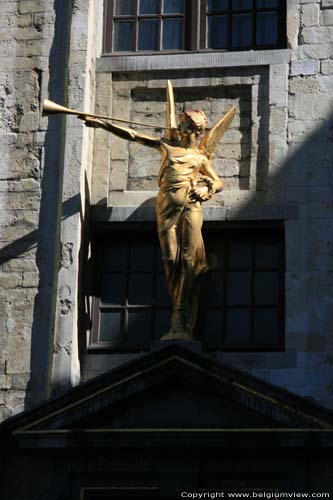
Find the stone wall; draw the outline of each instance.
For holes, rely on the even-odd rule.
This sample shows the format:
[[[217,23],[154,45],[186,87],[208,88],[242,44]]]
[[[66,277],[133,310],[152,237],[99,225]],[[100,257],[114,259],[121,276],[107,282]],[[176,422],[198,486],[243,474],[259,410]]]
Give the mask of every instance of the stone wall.
[[[43,306],[54,301],[51,294],[55,277],[55,261],[57,222],[51,215],[46,224],[45,217],[57,211],[59,191],[59,162],[55,159],[49,167],[47,180],[44,159],[46,130],[40,122],[40,98],[43,86],[47,86],[50,73],[49,56],[55,45],[56,18],[60,15],[53,5],[54,1],[5,1],[1,3],[0,28],[0,147],[1,151],[0,170],[1,209],[0,236],[1,255],[0,342],[0,420],[24,408],[33,392],[26,393],[31,373],[31,346],[34,338],[43,330],[43,346],[50,350],[52,311],[43,311]],[[41,378],[37,388],[42,398],[47,394],[47,357],[38,361],[34,367],[35,375]],[[47,196],[47,184],[52,182],[54,195],[50,197],[42,214],[43,197]],[[46,257],[41,250],[44,246],[48,248],[48,276],[43,275]],[[63,95],[64,83],[59,76],[54,79],[58,86],[58,96]],[[57,47],[59,58],[66,58],[65,46],[59,42]],[[62,21],[65,29],[68,11],[63,3]],[[61,126],[59,120],[53,129],[59,133]],[[36,315],[40,316],[40,324],[36,325]]]
[[[74,283],[78,283],[76,241],[72,234],[68,239],[64,234],[64,227],[72,222],[72,217],[80,220],[85,206],[83,183],[90,183],[88,142],[89,132],[82,133],[82,123],[68,123],[63,117],[41,118],[41,102],[46,96],[55,101],[76,106],[90,105],[95,89],[93,64],[96,58],[96,47],[100,45],[101,31],[95,27],[96,12],[101,13],[102,5],[100,0],[70,2],[62,0],[6,0],[1,3],[0,26],[0,205],[0,390],[0,420],[49,397],[51,390],[53,345],[56,340],[56,353],[62,350],[58,323],[54,334],[56,320],[68,305],[67,296],[63,298],[61,275],[59,282],[60,290],[57,294],[59,268],[68,270],[75,264]],[[74,285],[73,314],[77,316],[77,289]],[[67,385],[78,379],[64,371]],[[65,172],[65,180],[63,184],[63,171],[70,162],[69,171],[77,165],[77,171]],[[71,372],[78,373],[70,351]],[[75,220],[74,229],[81,237],[79,222]],[[70,328],[71,342],[74,329]],[[75,142],[75,148],[69,146]],[[64,308],[59,311],[59,304]]]
[[[333,230],[332,177],[333,4],[331,0],[287,0],[288,49],[272,51],[97,58],[101,48],[102,0],[3,0],[0,17],[0,197],[1,203],[0,234],[0,420],[47,397],[52,388],[62,390],[80,381],[79,348],[86,345],[85,305],[80,294],[81,273],[90,255],[83,221],[89,217],[86,209],[93,204],[92,221],[124,221],[133,216],[143,221],[154,219],[153,208],[141,212],[141,206],[156,195],[157,157],[146,157],[145,169],[137,145],[125,146],[103,131],[86,130],[74,117],[41,119],[40,106],[44,96],[75,107],[145,121],[162,122],[165,103],[164,90],[167,77],[174,81],[178,110],[182,104],[206,108],[211,124],[231,103],[236,103],[239,111],[231,129],[219,147],[216,167],[225,180],[226,190],[205,208],[205,218],[212,220],[284,220],[286,233],[286,351],[279,353],[216,353],[217,358],[333,408],[332,358],[329,353],[332,347]],[[85,379],[111,367],[128,357],[85,354],[81,359]]]

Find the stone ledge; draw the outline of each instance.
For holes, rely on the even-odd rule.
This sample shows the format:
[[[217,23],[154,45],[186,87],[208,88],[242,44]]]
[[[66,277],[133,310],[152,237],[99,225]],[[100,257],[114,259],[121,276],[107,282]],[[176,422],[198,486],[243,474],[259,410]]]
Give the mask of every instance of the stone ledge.
[[[103,56],[97,60],[96,71],[101,73],[114,72],[147,71],[182,70],[205,69],[209,68],[213,69],[231,67],[261,66],[264,65],[289,63],[290,59],[290,49],[279,49],[277,50],[247,51],[241,52],[214,52],[152,55],[107,56]]]
[[[216,196],[217,201],[225,199],[224,205],[219,204],[203,205],[204,221],[220,221],[259,220],[274,220],[297,219],[299,216],[299,211],[297,205],[287,205],[262,203],[260,195],[256,200],[254,193],[246,191],[228,191],[228,196],[225,196],[226,192]],[[154,222],[156,218],[155,215],[155,204],[157,191],[120,191],[118,192],[110,192],[109,205],[92,206],[91,216],[93,221],[98,222]]]

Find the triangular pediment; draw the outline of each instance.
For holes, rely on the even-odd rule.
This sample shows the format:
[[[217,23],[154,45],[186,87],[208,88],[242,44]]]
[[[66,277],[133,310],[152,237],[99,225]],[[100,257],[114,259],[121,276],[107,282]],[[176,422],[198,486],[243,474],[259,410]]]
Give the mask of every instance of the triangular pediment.
[[[332,417],[331,413],[296,396],[232,368],[221,364],[176,343],[172,343],[152,353],[144,355],[134,360],[82,385],[55,399],[48,401],[39,407],[14,418],[3,425],[3,429],[9,429],[18,436],[75,433],[107,430],[112,431],[122,430],[173,429],[243,429],[298,428],[327,429],[332,428]]]

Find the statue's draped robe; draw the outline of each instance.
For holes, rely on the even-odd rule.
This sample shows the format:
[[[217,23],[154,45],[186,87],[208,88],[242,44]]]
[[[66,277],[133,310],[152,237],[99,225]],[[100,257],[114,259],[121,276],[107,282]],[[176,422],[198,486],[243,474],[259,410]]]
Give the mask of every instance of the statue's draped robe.
[[[173,302],[173,313],[171,325],[171,333],[185,333],[191,337],[196,318],[199,288],[198,283],[198,277],[208,270],[203,239],[201,232],[203,217],[201,202],[191,199],[191,191],[193,187],[193,182],[198,178],[204,157],[198,152],[192,149],[179,148],[171,154],[169,150],[161,167],[159,177],[159,191],[156,210],[158,231],[168,286]]]

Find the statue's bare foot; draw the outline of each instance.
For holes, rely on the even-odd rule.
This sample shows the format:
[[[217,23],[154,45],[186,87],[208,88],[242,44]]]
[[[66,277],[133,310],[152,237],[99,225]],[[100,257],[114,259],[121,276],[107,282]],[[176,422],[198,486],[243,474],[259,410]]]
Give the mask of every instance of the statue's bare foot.
[[[192,333],[191,332],[183,331],[175,331],[171,330],[163,335],[160,340],[177,340],[190,341],[194,341],[195,339]]]

